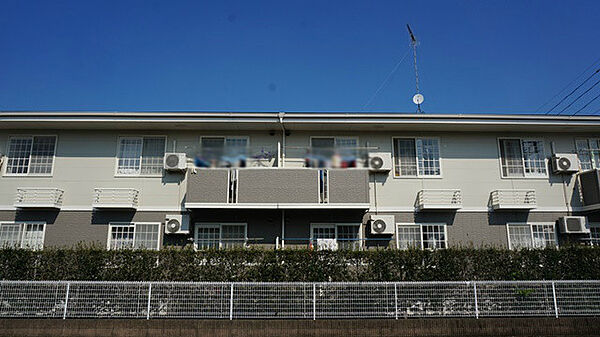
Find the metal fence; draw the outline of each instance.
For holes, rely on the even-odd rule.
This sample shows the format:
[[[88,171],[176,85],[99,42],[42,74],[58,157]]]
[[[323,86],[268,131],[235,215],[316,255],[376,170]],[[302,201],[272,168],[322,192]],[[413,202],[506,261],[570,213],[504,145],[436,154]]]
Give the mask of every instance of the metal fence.
[[[395,319],[425,317],[468,317],[529,316],[589,316],[600,315],[600,281],[487,281],[465,282],[404,282],[382,283],[219,283],[197,282],[98,282],[76,281],[0,281],[0,317],[73,318],[138,318],[142,319],[173,318],[234,319],[307,319],[344,318],[384,318]]]

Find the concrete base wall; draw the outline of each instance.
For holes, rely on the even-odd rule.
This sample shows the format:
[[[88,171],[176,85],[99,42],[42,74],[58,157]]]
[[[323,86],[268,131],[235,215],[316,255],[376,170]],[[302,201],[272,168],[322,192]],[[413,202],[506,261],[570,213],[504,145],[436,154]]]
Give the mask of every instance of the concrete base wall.
[[[135,337],[139,336],[150,337],[192,336],[199,337],[239,336],[247,337],[292,336],[331,336],[377,336],[381,337],[404,336],[445,336],[449,337],[492,336],[552,336],[575,337],[598,336],[599,317],[582,317],[578,318],[490,318],[477,320],[473,318],[455,319],[364,320],[232,320],[124,320],[96,319],[67,320],[35,319],[0,319],[0,337],[59,337],[93,337],[122,336]]]

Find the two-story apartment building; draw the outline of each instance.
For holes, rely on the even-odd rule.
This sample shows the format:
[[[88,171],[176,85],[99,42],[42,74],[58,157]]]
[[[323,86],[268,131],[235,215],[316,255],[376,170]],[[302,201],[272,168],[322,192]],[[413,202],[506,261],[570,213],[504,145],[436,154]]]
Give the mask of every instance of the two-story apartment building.
[[[97,243],[111,249],[129,247],[158,249],[165,246],[194,245],[197,249],[239,246],[362,248],[381,246],[400,249],[412,246],[425,249],[458,246],[540,247],[553,246],[571,239],[587,242],[600,238],[595,222],[600,222],[596,209],[600,208],[600,189],[595,169],[600,165],[600,118],[591,116],[374,114],[308,113],[143,112],[0,112],[0,245],[34,248],[68,246],[81,242]],[[592,234],[569,234],[560,232],[562,216],[585,216]],[[552,165],[553,157],[566,157],[575,162],[562,172]],[[166,227],[170,219],[181,226]]]

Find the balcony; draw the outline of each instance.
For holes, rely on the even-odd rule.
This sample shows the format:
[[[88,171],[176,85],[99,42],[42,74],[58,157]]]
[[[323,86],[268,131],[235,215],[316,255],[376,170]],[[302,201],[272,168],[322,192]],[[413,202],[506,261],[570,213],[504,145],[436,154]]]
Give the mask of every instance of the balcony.
[[[525,210],[534,209],[537,207],[536,200],[536,194],[535,190],[524,190],[511,189],[509,190],[496,190],[491,192],[490,200],[491,206],[494,210]]]
[[[369,208],[368,169],[328,169],[306,168],[240,168],[234,169],[214,168],[195,169],[188,173],[187,179],[186,208],[356,208],[365,209]]]
[[[138,205],[138,201],[139,191],[131,188],[94,188],[94,196],[92,204],[95,209],[136,209]]]
[[[460,189],[426,189],[418,192],[415,207],[417,211],[428,210],[456,210],[462,208],[462,195]]]
[[[580,210],[583,211],[594,211],[600,209],[600,170],[596,169],[592,170],[586,171],[578,175],[579,181],[578,180],[579,186],[578,190],[582,206]]]
[[[59,209],[62,205],[64,191],[57,188],[18,188],[16,194],[14,206],[18,208],[52,208]]]

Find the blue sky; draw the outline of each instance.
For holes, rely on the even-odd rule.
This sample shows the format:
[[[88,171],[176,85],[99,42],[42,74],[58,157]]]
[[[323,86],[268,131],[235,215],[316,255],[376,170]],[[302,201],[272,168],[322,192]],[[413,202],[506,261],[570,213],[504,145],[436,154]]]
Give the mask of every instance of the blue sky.
[[[224,110],[247,111],[416,111],[411,99],[415,91],[412,58],[406,58],[381,92],[365,107],[374,93],[408,49],[409,43],[405,25],[410,24],[421,43],[418,50],[421,88],[426,100],[423,108],[428,113],[490,113],[533,112],[600,57],[600,1],[265,1],[48,1],[0,0],[0,110]],[[600,99],[587,109],[592,112],[600,108]],[[600,92],[599,86],[590,92],[591,98]]]

